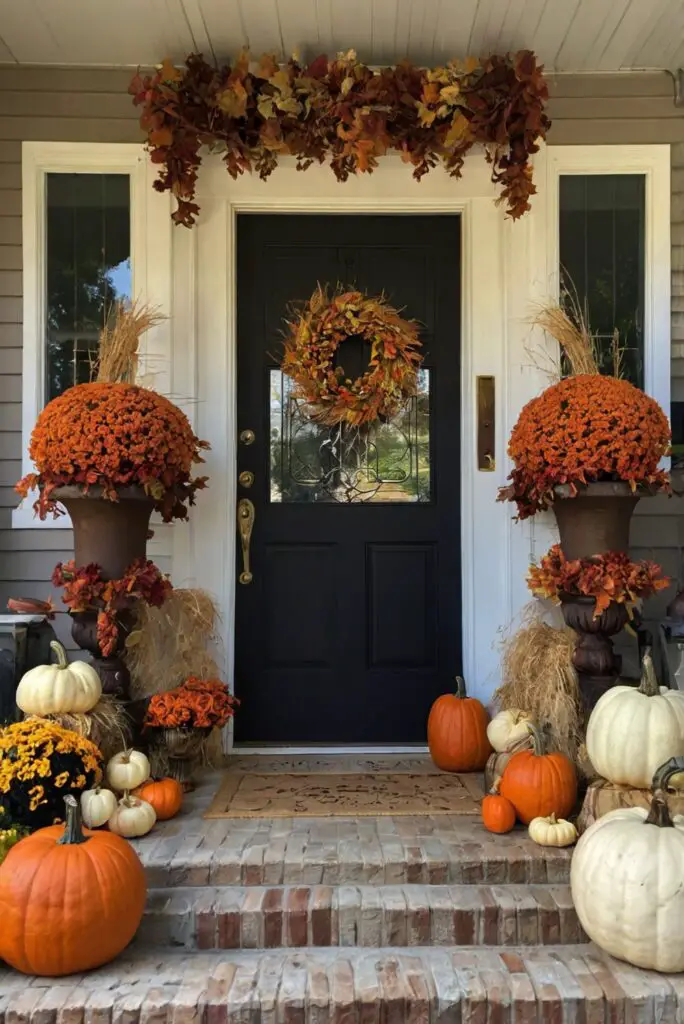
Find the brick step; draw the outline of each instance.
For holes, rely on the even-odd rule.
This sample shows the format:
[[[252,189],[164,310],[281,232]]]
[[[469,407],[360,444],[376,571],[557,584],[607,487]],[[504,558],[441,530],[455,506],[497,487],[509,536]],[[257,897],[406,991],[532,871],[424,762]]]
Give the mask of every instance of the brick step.
[[[161,889],[151,891],[146,915],[137,940],[142,945],[181,947],[188,950],[339,946],[360,947],[452,946],[568,944],[588,941],[578,922],[568,885],[446,886],[396,886],[224,887]]]
[[[615,960],[590,945],[577,946],[485,948],[415,948],[403,952],[389,949],[197,953],[131,947],[120,959],[102,969],[71,979],[28,978],[0,967],[0,1024],[62,1024],[66,1022],[124,1022],[128,1024],[339,1024],[383,1021],[392,1024],[456,1024],[464,1022],[559,1024],[633,1022],[648,1024],[681,1020],[684,1009],[684,977],[637,970]]]
[[[154,834],[133,843],[145,866],[150,887],[185,886],[363,885],[444,884],[566,884],[569,880],[570,850],[536,847],[522,827],[500,837],[487,834],[478,820],[457,820],[452,831],[434,819],[375,819],[333,822],[261,821],[246,829],[244,821],[224,820],[215,826],[204,821],[190,832],[182,818],[161,825],[158,840]]]

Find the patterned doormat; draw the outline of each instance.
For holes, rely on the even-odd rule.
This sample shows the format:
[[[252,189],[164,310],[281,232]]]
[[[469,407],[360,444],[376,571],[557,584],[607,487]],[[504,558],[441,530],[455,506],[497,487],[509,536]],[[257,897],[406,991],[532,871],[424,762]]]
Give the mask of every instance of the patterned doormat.
[[[272,818],[289,817],[437,815],[478,815],[483,794],[480,775],[393,773],[267,773],[230,771],[225,774],[204,818]]]

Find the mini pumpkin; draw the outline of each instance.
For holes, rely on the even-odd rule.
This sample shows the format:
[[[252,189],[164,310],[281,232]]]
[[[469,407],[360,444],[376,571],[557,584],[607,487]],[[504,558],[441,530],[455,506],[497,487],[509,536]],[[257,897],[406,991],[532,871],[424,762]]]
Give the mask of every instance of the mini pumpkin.
[[[64,647],[57,641],[51,641],[50,647],[56,655],[58,663],[37,666],[24,674],[17,688],[15,701],[17,705],[25,714],[42,716],[60,713],[84,713],[93,709],[100,699],[102,691],[99,675],[92,665],[82,661],[75,661],[69,664]]]
[[[181,809],[183,797],[183,788],[177,780],[168,777],[158,780],[149,780],[135,790],[134,795],[150,804],[155,809],[157,820],[161,821],[168,820],[174,817]]]
[[[571,845],[577,840],[577,830],[571,822],[565,819],[558,819],[553,812],[550,816],[534,818],[529,824],[528,833],[531,839],[540,846],[564,847]]]
[[[521,740],[526,739],[529,735],[527,725],[530,720],[530,716],[522,710],[515,708],[511,708],[500,711],[492,718],[487,727],[487,734],[489,741],[495,752],[504,752],[509,750]]]
[[[429,716],[427,728],[429,749],[434,762],[442,771],[465,772],[482,770],[492,750],[487,735],[488,713],[479,700],[467,696],[464,680],[458,676],[456,680],[457,690],[455,694],[443,694],[433,703]]]
[[[127,793],[120,801],[108,821],[108,827],[111,832],[126,838],[133,838],[145,835],[153,828],[156,821],[156,814],[153,807],[147,802]]]
[[[579,921],[590,939],[609,954],[641,968],[670,973],[684,972],[683,924],[684,920],[684,816],[671,817],[668,807],[667,786],[673,786],[681,791],[684,780],[684,757],[672,759],[658,769],[652,781],[652,802],[648,811],[641,807],[620,808],[609,812],[589,827],[579,840],[571,862],[571,892]]]
[[[13,847],[0,867],[0,906],[3,910],[0,931],[0,958],[23,973],[49,977],[81,973],[103,965],[114,959],[131,941],[142,919],[146,897],[145,873],[140,860],[127,842],[108,831],[94,832],[82,830],[78,801],[71,795],[66,797],[66,824],[40,829]]]
[[[506,833],[512,830],[516,821],[516,814],[515,809],[509,800],[499,794],[499,787],[500,779],[496,781],[490,792],[483,799],[481,807],[481,814],[484,827],[489,831],[498,834]]]
[[[150,777],[150,764],[146,754],[136,750],[123,750],[112,757],[108,763],[106,771],[109,784],[115,791],[133,791]]]
[[[684,756],[684,692],[659,687],[649,649],[643,656],[641,684],[638,688],[618,685],[610,688],[600,698],[591,714],[588,724],[586,742],[589,759],[598,774],[614,783],[639,788],[649,788],[656,769],[671,757]]]
[[[545,753],[541,734],[535,726],[528,722],[528,728],[533,740],[533,749],[519,751],[512,756],[504,769],[500,785],[501,795],[507,797],[515,808],[517,815],[523,823],[529,825],[534,818],[547,816],[553,813],[558,817],[566,817],[573,809],[577,796],[577,780],[574,765],[565,755],[559,752]]]
[[[107,823],[117,805],[117,798],[111,790],[97,788],[85,791],[81,795],[81,812],[84,824],[91,829],[98,828]]]

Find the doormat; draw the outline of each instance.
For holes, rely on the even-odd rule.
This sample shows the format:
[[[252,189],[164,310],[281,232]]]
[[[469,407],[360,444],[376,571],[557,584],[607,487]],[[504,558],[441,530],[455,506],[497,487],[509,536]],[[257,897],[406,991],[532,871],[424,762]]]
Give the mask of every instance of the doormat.
[[[204,818],[274,818],[291,817],[441,815],[478,815],[483,792],[479,775],[381,773],[241,773],[233,771],[225,774]]]

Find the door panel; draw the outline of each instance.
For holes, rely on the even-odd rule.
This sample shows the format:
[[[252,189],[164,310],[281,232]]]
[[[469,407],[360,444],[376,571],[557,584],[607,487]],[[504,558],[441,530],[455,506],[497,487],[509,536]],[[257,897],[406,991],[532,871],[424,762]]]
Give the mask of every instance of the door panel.
[[[348,743],[424,741],[427,712],[435,696],[451,687],[461,659],[460,562],[460,223],[455,216],[240,215],[238,221],[238,431],[254,430],[254,444],[237,446],[238,473],[252,471],[254,486],[237,490],[255,504],[255,521],[251,544],[252,584],[236,584],[236,691],[243,704],[235,720],[237,741]],[[370,436],[311,424],[288,395],[288,381],[278,372],[285,319],[294,302],[308,299],[318,283],[354,285],[371,294],[381,294],[421,324],[424,360],[420,393],[391,424],[378,425]],[[365,365],[364,347],[355,338],[341,347],[339,360],[354,377]]]

